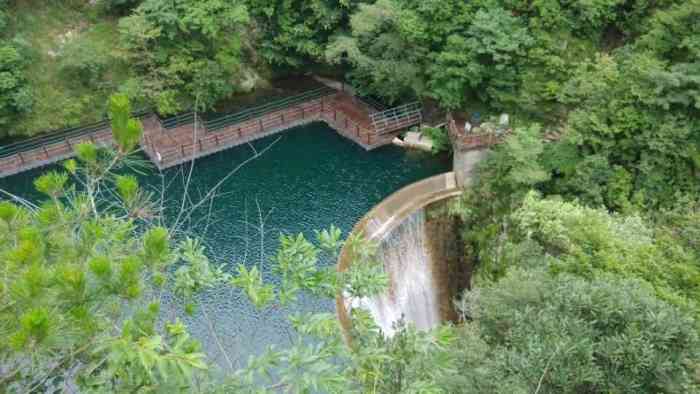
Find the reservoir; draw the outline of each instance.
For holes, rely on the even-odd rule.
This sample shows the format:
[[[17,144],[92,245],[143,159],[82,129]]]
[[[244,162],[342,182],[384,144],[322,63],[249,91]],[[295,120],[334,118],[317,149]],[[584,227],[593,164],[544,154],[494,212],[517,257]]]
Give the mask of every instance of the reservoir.
[[[308,239],[314,239],[314,232],[335,225],[346,235],[360,218],[377,203],[402,187],[419,180],[450,170],[452,162],[445,156],[409,151],[390,145],[369,152],[338,134],[323,123],[314,123],[296,128],[197,160],[192,169],[185,207],[191,206],[234,171],[216,190],[214,199],[190,214],[180,215],[181,203],[185,197],[184,186],[190,174],[190,164],[181,165],[159,173],[151,167],[141,171],[142,186],[153,193],[156,199],[163,197],[164,206],[163,221],[166,226],[172,225],[178,217],[191,217],[180,228],[177,237],[197,236],[205,243],[207,253],[214,264],[226,266],[226,270],[231,271],[240,263],[262,267],[265,280],[274,282],[276,278],[271,272],[271,259],[276,251],[280,234],[304,233]],[[245,363],[250,355],[258,354],[269,345],[285,346],[293,333],[285,319],[286,314],[304,311],[333,311],[333,301],[304,296],[294,305],[286,307],[274,306],[258,312],[240,291],[229,286],[222,286],[200,295],[198,308],[192,317],[187,315],[179,301],[167,296],[160,310],[167,319],[178,317],[187,323],[193,336],[200,340],[211,361],[223,367],[228,365],[223,356],[225,350],[236,367]],[[0,188],[35,201],[42,197],[33,190],[32,182],[45,168],[0,179]],[[263,152],[261,156],[240,166],[257,152]],[[323,264],[335,264],[334,260]]]

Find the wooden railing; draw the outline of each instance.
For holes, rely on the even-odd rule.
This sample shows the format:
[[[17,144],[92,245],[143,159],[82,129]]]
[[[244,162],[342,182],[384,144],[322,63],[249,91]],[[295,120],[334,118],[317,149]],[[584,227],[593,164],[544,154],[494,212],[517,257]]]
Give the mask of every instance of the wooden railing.
[[[204,123],[197,123],[196,134],[193,126],[192,140],[159,151],[151,143],[151,149],[154,149],[153,156],[157,165],[161,168],[165,168],[196,158],[251,141],[252,140],[294,125],[318,120],[322,107],[322,99],[317,99],[310,102],[298,104],[293,107],[269,113],[261,117],[224,127],[213,132],[209,132]]]
[[[66,137],[58,139],[53,139],[44,143],[14,152],[13,153],[0,158],[0,176],[6,176],[38,167],[48,164],[73,156],[74,148],[77,144],[84,142],[91,142],[97,145],[108,146],[112,144],[111,129],[107,128],[94,131],[88,134]]]
[[[378,139],[374,130],[364,127],[342,112],[331,106],[326,106],[321,114],[322,119],[330,126],[340,133],[357,141],[367,148],[373,146],[378,140]]]
[[[154,144],[146,142],[148,149],[154,151],[149,154],[160,168],[165,168],[251,141],[293,126],[320,120],[325,122],[339,133],[357,142],[367,149],[371,149],[379,144],[387,142],[387,138],[377,134],[374,130],[359,123],[333,105],[334,97],[330,96],[316,99],[298,104],[286,109],[268,113],[260,117],[220,128],[215,131],[209,131],[204,123],[197,123],[197,130],[188,131],[191,140],[173,144],[169,148],[158,151]]]
[[[161,119],[154,114],[139,114],[145,129],[141,144],[142,149],[158,168],[163,169],[263,137],[294,126],[315,121],[323,121],[341,134],[353,140],[368,150],[389,142],[392,132],[421,122],[420,107],[413,104],[378,112],[357,103],[348,108],[347,92],[329,92],[327,88],[313,89],[307,93],[278,101],[291,106],[276,105],[278,102],[220,117],[210,121],[204,121],[193,113],[182,114],[168,119]],[[103,121],[95,125],[91,132],[84,132],[61,139],[56,136],[34,142],[30,145],[18,145],[17,151],[0,157],[0,176],[5,176],[58,161],[74,155],[74,145],[88,141],[105,146],[112,144],[111,130],[108,123]],[[367,123],[369,117],[375,122]],[[23,150],[18,147],[30,147]]]
[[[222,115],[205,122],[206,128],[210,131],[216,131],[238,123],[242,123],[248,120],[254,119],[268,114],[295,107],[300,104],[333,95],[338,91],[326,86],[322,87],[310,90],[296,95],[268,102],[264,104],[242,110],[234,113]]]

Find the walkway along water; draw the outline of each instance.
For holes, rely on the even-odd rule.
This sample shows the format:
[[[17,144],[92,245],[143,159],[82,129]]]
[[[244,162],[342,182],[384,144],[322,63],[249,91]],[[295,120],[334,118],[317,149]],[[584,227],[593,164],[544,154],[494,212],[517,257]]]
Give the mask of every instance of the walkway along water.
[[[340,134],[369,150],[388,144],[400,130],[422,123],[421,105],[411,104],[382,111],[348,92],[327,87],[322,87],[295,96],[209,120],[203,120],[192,112],[161,120],[155,113],[138,114],[145,128],[140,146],[152,162],[160,170],[239,145],[303,124],[319,121],[326,123]],[[109,121],[103,121],[87,126],[68,130],[60,135],[32,139],[3,147],[0,151],[0,178],[59,161],[74,155],[74,145],[83,142],[92,142],[101,146],[109,146],[113,143]]]

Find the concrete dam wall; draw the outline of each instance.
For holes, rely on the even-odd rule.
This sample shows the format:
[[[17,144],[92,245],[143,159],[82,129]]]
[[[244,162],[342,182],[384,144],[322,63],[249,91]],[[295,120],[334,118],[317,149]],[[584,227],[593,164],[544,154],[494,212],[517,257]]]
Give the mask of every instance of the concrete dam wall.
[[[454,171],[428,178],[405,187],[388,197],[375,207],[358,222],[353,231],[362,233],[379,244],[378,255],[389,278],[389,287],[383,295],[364,299],[350,299],[341,294],[336,299],[338,317],[347,333],[350,327],[349,311],[353,308],[363,308],[369,311],[382,331],[389,336],[395,332],[395,325],[401,321],[426,331],[446,320],[454,320],[456,316],[451,300],[468,285],[470,271],[461,260],[463,255],[458,235],[459,227],[456,219],[449,216],[446,211],[447,202],[461,194],[462,190],[457,184]],[[346,270],[352,262],[347,250],[343,249],[339,259],[338,270]]]

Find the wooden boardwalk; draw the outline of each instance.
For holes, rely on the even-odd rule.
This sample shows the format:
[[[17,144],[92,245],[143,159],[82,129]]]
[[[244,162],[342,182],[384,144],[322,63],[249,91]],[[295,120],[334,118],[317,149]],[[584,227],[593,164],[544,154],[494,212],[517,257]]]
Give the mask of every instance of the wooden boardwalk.
[[[32,149],[18,152],[12,155],[0,158],[0,177],[8,176],[57,162],[74,156],[74,146],[83,142],[91,142],[99,146],[111,146],[113,142],[110,128],[106,128],[83,136],[65,138],[59,141],[43,144]]]
[[[329,94],[300,102],[275,110],[268,111],[260,116],[248,118],[209,130],[206,121],[197,118],[178,126],[166,128],[163,121],[154,114],[141,116],[144,132],[141,144],[142,149],[157,168],[161,170],[286,130],[293,127],[317,121],[324,122],[340,134],[369,150],[388,144],[399,131],[419,123],[420,119],[414,113],[403,118],[392,117],[392,128],[376,132],[374,120],[381,112],[346,92],[334,90]],[[104,146],[109,146],[113,143],[109,124],[102,128],[86,134],[73,137],[48,139],[45,143],[39,141],[28,149],[10,154],[0,155],[0,178],[72,157],[75,144],[88,141]]]

